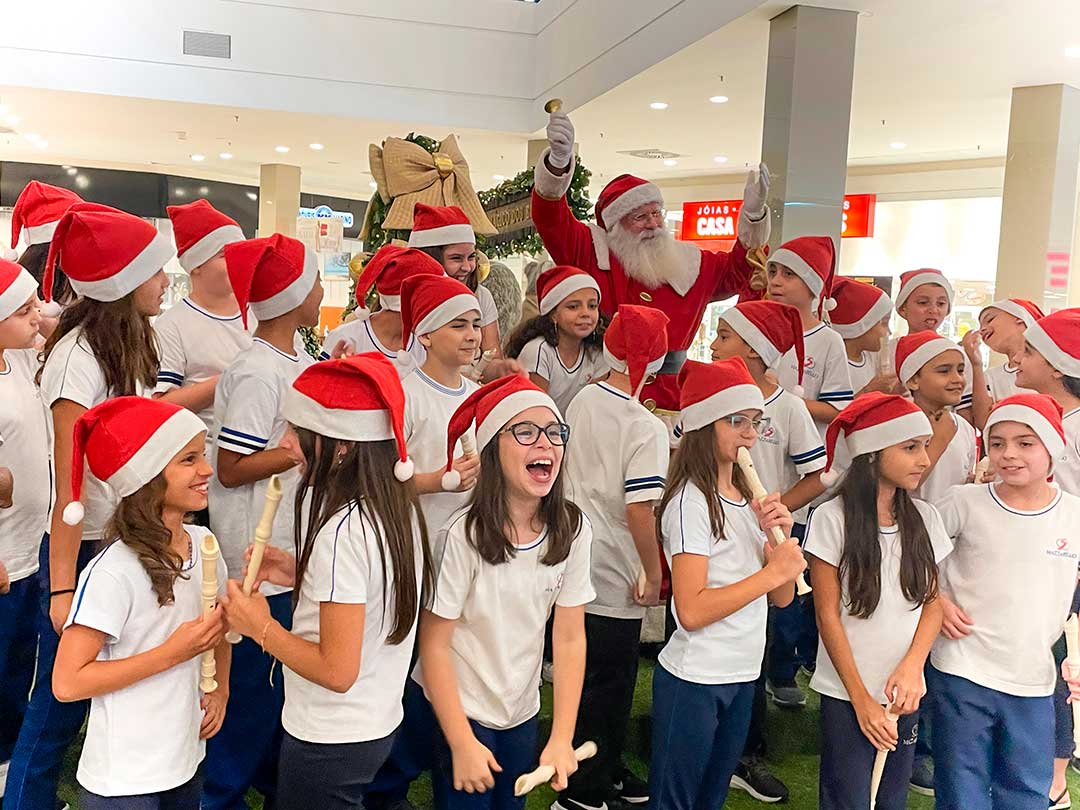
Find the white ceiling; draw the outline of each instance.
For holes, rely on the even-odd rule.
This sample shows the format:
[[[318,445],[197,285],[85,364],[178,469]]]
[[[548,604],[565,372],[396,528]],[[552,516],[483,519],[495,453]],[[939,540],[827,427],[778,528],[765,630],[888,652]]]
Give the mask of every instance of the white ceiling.
[[[1080,46],[1080,4],[1069,0],[1029,0],[1021,6],[1011,0],[834,0],[830,6],[861,11],[848,161],[854,165],[1002,156],[1006,150],[1010,93],[1013,86],[1063,82],[1080,86],[1080,59],[1066,57],[1065,48]],[[305,190],[355,197],[368,197],[367,146],[389,135],[403,136],[413,129],[440,138],[449,130],[431,124],[373,120],[344,110],[342,116],[324,116],[0,86],[0,101],[22,118],[14,134],[0,135],[0,159],[93,165],[113,165],[256,183],[259,163],[286,162],[302,165]],[[760,150],[769,18],[787,8],[785,3],[769,2],[572,112],[584,160],[601,181],[627,170],[658,179],[737,171],[757,161]],[[456,129],[479,189],[494,185],[493,174],[511,175],[525,167],[527,134]],[[619,151],[654,147],[682,154],[676,167],[619,155]],[[36,149],[21,136],[30,131],[48,139],[48,149]],[[667,101],[669,108],[659,113],[648,108],[651,101]],[[711,104],[709,96],[728,95],[728,104]],[[287,156],[274,153],[278,144],[292,147]],[[216,156],[224,150],[236,156],[226,163]],[[326,145],[320,153],[307,148],[312,141]],[[192,163],[191,153],[205,154],[205,162]],[[908,144],[902,151],[889,148],[894,140]],[[717,154],[730,159],[724,166],[713,162]]]

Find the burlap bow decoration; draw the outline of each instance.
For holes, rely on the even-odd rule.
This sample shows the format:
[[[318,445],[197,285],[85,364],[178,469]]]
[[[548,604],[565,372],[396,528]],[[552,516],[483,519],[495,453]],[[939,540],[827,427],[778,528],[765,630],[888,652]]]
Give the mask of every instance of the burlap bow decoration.
[[[382,225],[385,230],[411,230],[413,223],[413,208],[418,201],[433,206],[458,206],[464,211],[477,234],[492,235],[498,232],[485,213],[471,182],[468,164],[460,150],[454,135],[448,135],[434,155],[419,145],[399,138],[387,138],[381,148],[376,144],[369,145],[369,166],[383,201],[391,204]]]

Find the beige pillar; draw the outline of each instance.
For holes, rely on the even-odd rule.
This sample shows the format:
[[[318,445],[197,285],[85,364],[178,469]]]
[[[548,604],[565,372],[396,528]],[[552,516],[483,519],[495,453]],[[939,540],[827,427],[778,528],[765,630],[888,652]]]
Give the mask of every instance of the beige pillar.
[[[301,167],[283,164],[262,164],[260,168],[260,187],[258,235],[263,238],[275,232],[290,236],[296,236],[296,221],[299,212]]]
[[[1080,166],[1080,90],[1063,84],[1013,88],[1000,231],[995,298],[1018,297],[1035,301],[1047,311],[1068,306],[1070,292],[1080,297],[1080,270],[1073,256],[1073,240],[1077,216],[1077,173]]]

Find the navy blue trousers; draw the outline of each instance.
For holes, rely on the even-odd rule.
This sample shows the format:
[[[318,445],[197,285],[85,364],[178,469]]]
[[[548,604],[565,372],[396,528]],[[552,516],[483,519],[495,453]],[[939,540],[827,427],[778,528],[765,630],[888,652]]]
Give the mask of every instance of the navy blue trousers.
[[[523,810],[526,797],[514,797],[514,783],[519,776],[535,769],[538,764],[538,720],[535,716],[517,726],[503,730],[489,729],[470,719],[470,724],[477,739],[491,751],[503,771],[494,774],[494,788],[483,793],[470,793],[454,790],[452,754],[441,729],[435,739],[435,761],[432,773],[433,798],[435,810]]]
[[[0,596],[0,763],[10,760],[25,714],[34,674],[38,630],[39,590],[36,574],[11,583],[9,592]]]

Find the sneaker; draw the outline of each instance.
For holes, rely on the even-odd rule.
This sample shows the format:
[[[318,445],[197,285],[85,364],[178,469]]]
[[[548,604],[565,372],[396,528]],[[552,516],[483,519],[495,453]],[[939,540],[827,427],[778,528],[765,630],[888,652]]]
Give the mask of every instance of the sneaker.
[[[730,787],[744,791],[759,802],[770,803],[787,802],[789,798],[789,791],[785,784],[770,772],[764,760],[758,757],[744,757],[739,762],[730,780]]]
[[[924,756],[915,759],[909,783],[909,787],[912,791],[921,795],[934,797],[934,774],[933,759]]]
[[[633,775],[628,769],[624,768],[613,786],[618,797],[621,801],[631,805],[646,804],[650,798],[647,783]]]
[[[0,799],[4,795],[7,777],[10,761],[0,762]]]
[[[550,806],[550,810],[609,810],[606,802],[602,802],[598,805],[593,805],[587,804],[570,799],[561,794]]]
[[[800,708],[805,706],[807,701],[806,696],[794,680],[775,682],[771,680],[766,680],[766,692],[777,706],[785,708]]]
[[[1071,800],[1068,788],[1067,786],[1058,796],[1056,799],[1052,798],[1049,799],[1049,810],[1071,810]]]

